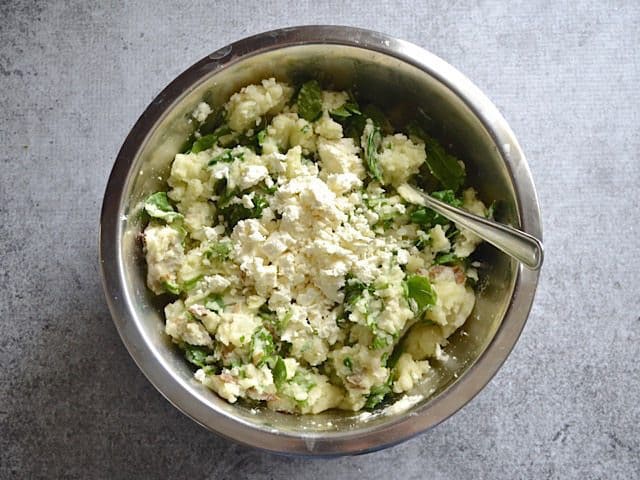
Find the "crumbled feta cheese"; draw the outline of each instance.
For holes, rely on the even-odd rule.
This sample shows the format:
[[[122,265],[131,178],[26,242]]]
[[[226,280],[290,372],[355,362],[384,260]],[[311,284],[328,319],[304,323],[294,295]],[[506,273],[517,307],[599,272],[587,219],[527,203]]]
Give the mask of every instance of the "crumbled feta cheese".
[[[238,185],[241,190],[245,190],[257,184],[261,181],[265,179],[269,174],[269,173],[266,167],[259,165],[247,165],[246,167],[241,169],[241,175],[239,180]]]
[[[212,109],[208,104],[204,102],[200,102],[196,107],[192,113],[193,118],[197,120],[197,121],[201,123],[205,121],[208,116],[212,113]]]
[[[356,175],[362,180],[366,175],[366,170],[361,158],[357,155],[361,152],[350,137],[336,140],[318,140],[318,152],[322,167],[322,174],[339,173],[351,173]]]

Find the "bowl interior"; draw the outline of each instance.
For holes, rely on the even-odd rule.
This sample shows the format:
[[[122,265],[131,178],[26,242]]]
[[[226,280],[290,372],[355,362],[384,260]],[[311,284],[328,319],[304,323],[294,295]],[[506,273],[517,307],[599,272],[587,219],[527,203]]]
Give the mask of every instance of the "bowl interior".
[[[172,159],[191,131],[187,116],[203,98],[212,105],[220,105],[242,86],[273,76],[281,80],[294,81],[310,77],[319,78],[326,86],[338,89],[354,89],[362,96],[385,108],[398,128],[412,119],[420,106],[430,118],[428,130],[466,162],[469,184],[475,187],[485,203],[498,202],[497,219],[502,222],[520,226],[516,193],[508,167],[493,139],[474,111],[438,78],[394,57],[362,48],[340,45],[315,45],[311,44],[261,52],[225,63],[225,68],[210,70],[188,88],[172,105],[166,105],[164,113],[142,140],[125,183],[120,212],[125,219],[121,227],[120,266],[132,314],[126,321],[135,323],[147,345],[139,348],[151,348],[158,361],[183,387],[217,413],[261,429],[282,432],[329,435],[356,429],[371,430],[382,423],[394,421],[394,415],[371,415],[365,423],[359,414],[332,411],[314,416],[297,416],[256,410],[242,404],[231,405],[193,380],[193,371],[163,332],[162,306],[168,299],[155,297],[145,286],[146,272],[138,235],[142,227],[139,213],[142,201],[147,195],[164,187]],[[446,364],[434,362],[439,378],[436,392],[412,408],[417,410],[432,402],[467,371],[491,341],[504,316],[513,294],[518,268],[517,263],[485,244],[476,254],[488,266],[481,270],[482,286],[474,311],[464,327],[453,336],[446,350],[454,359]],[[428,393],[417,387],[416,393]]]

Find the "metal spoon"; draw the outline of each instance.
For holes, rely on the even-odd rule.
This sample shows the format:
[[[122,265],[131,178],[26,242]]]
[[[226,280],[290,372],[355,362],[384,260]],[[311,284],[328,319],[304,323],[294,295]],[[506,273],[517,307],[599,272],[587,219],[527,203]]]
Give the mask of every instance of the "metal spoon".
[[[398,193],[408,202],[414,204],[430,208],[439,214],[472,232],[508,255],[516,259],[530,269],[537,270],[541,267],[543,259],[543,247],[541,242],[536,238],[526,233],[516,229],[476,215],[438,200],[407,184],[402,184],[397,189]]]

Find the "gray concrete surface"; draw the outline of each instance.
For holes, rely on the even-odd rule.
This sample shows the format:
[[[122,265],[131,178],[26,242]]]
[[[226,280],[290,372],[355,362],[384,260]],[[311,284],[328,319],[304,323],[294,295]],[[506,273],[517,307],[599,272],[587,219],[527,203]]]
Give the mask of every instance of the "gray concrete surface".
[[[639,191],[640,173],[640,55],[640,8],[637,2],[557,2],[523,1],[427,2],[393,1],[343,2],[227,1],[221,2],[0,1],[0,478],[339,478],[343,479],[436,478],[640,478],[640,290]],[[472,403],[440,427],[395,448],[364,456],[331,460],[312,460],[278,457],[239,446],[210,434],[177,411],[146,381],[122,346],[103,300],[97,265],[98,217],[105,183],[120,143],[145,106],[172,78],[202,56],[235,39],[274,27],[306,23],[340,23],[385,31],[428,48],[465,72],[501,108],[527,152],[543,208],[547,258],[536,302],[522,338],[503,369]]]

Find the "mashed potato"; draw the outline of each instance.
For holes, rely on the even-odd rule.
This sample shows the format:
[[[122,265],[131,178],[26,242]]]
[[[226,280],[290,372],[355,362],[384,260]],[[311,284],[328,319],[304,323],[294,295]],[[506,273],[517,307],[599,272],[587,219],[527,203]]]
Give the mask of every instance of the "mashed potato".
[[[174,298],[165,306],[166,332],[185,352],[186,359],[196,366],[195,378],[231,403],[241,399],[265,403],[271,409],[295,413],[316,413],[333,408],[351,410],[372,409],[391,396],[408,392],[431,375],[430,359],[439,355],[449,336],[465,322],[476,302],[471,280],[478,277],[466,260],[480,240],[429,210],[407,204],[395,191],[397,185],[412,180],[424,167],[439,179],[436,165],[430,165],[429,138],[390,131],[380,119],[359,106],[348,93],[322,90],[316,81],[304,84],[294,99],[294,87],[269,78],[232,95],[221,112],[202,102],[193,112],[193,121],[198,128],[191,146],[175,157],[168,181],[169,191],[152,194],[144,205],[150,220],[144,232],[148,287],[156,294],[170,294]],[[481,215],[487,211],[472,189],[447,189],[443,179],[439,197]],[[465,172],[456,158],[440,157],[456,163],[454,171]]]

